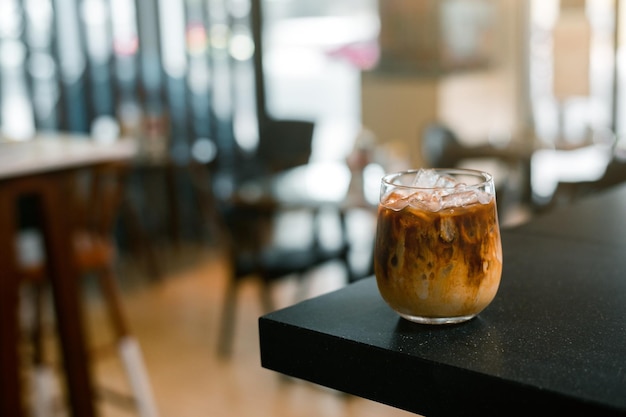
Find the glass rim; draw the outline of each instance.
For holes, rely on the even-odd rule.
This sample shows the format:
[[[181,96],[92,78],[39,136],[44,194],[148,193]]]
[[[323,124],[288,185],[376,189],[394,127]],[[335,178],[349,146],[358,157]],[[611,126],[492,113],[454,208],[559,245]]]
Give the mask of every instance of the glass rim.
[[[381,183],[385,185],[403,189],[419,191],[420,190],[452,190],[459,191],[475,189],[489,184],[493,182],[493,176],[487,172],[474,169],[464,168],[421,168],[417,169],[411,169],[385,174],[381,179]],[[481,178],[480,182],[473,184],[466,184],[462,183],[452,186],[424,187],[395,183],[394,180],[402,176],[413,174],[416,175],[421,169],[431,170],[440,173],[446,173],[454,175],[463,175]]]

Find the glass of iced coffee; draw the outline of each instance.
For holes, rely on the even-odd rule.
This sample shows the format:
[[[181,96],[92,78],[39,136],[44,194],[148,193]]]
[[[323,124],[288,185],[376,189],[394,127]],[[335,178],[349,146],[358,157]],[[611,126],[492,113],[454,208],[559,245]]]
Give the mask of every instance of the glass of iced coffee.
[[[432,324],[458,323],[471,319],[487,307],[494,298],[499,286],[502,268],[502,252],[493,179],[489,173],[463,169],[421,169],[389,174],[382,178],[375,245],[375,274],[379,290],[384,300],[401,316],[413,322]]]

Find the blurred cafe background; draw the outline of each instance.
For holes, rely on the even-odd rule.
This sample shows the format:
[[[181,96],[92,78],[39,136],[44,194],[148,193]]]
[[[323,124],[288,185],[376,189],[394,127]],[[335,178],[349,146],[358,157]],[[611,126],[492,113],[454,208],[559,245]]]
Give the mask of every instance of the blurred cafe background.
[[[58,140],[66,136],[107,146],[120,142],[131,143],[137,149],[126,170],[109,233],[116,255],[111,263],[124,320],[142,351],[154,415],[136,407],[131,371],[120,355],[90,355],[101,416],[405,416],[403,411],[274,374],[259,366],[257,318],[264,313],[337,288],[373,274],[371,256],[379,182],[383,173],[408,168],[463,165],[494,173],[501,227],[511,227],[535,216],[626,180],[626,85],[623,71],[626,12],[621,0],[134,0],[3,0],[0,4],[0,154],[29,142]],[[32,286],[24,282],[19,304],[26,407],[37,417],[68,415],[53,311],[48,292],[36,303]],[[108,303],[92,273],[80,283],[89,343],[95,345],[109,337]],[[28,221],[34,212],[28,200],[18,201],[22,227],[15,239],[18,256],[45,258],[41,232]],[[33,361],[33,323],[40,312],[45,356]],[[51,368],[45,382],[49,395],[42,400],[35,392],[42,380],[32,369]],[[68,203],[67,216],[74,217],[76,208]]]

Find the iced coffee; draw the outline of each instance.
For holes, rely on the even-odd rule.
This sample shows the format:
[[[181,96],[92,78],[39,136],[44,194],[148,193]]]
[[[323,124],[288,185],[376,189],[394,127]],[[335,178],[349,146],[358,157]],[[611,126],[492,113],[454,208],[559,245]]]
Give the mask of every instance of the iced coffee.
[[[379,290],[385,301],[404,318],[421,323],[456,323],[471,319],[484,309],[495,297],[499,285],[502,268],[502,252],[493,181],[490,175],[479,171],[451,169],[445,170],[424,169],[387,175],[382,180],[375,247],[375,273]]]

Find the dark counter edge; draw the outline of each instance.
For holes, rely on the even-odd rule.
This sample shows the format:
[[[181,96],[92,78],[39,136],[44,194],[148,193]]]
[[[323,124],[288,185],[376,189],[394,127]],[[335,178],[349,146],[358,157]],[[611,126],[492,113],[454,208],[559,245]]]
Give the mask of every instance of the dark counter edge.
[[[618,416],[626,415],[623,410],[618,410],[553,393],[511,381],[504,381],[496,377],[425,360],[417,357],[314,331],[275,320],[271,313],[259,318],[261,367],[357,396],[430,417],[463,416],[509,416],[550,415],[587,416],[591,415]],[[396,380],[395,384],[385,384],[389,380]]]

